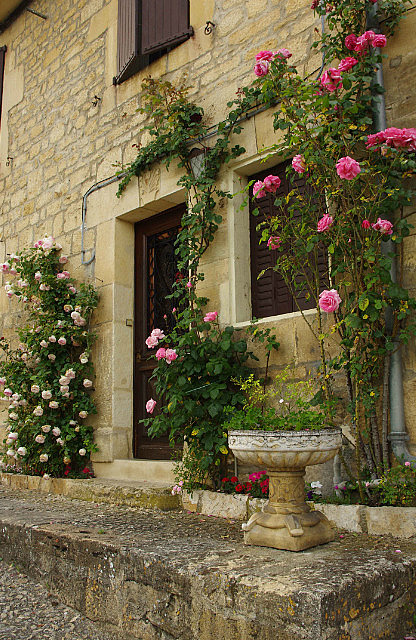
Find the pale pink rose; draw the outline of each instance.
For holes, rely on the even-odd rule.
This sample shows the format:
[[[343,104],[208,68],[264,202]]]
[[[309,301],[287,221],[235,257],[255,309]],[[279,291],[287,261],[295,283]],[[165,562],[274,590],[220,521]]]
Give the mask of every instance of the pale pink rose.
[[[379,218],[378,218],[376,223],[375,223],[371,225],[374,230],[379,231],[384,235],[392,235],[393,231],[393,225],[390,221]]]
[[[57,359],[56,358],[55,354],[48,354],[48,356],[47,356],[50,361],[53,362]]]
[[[33,393],[37,393],[41,390],[40,389],[39,385],[35,384],[34,383],[31,387],[31,392]]]
[[[80,456],[85,456],[86,454],[86,449],[84,448],[80,448],[78,452]]]
[[[49,390],[46,390],[42,391],[41,395],[43,399],[48,400],[52,398],[52,392]]]
[[[318,221],[317,227],[317,231],[319,232],[323,232],[329,229],[333,223],[334,222],[333,217],[327,214],[323,214],[325,215]]]
[[[266,60],[262,59],[255,63],[253,70],[257,77],[261,77],[266,76],[269,70],[269,62]]]
[[[270,250],[276,250],[280,247],[281,241],[280,237],[278,236],[270,236],[267,242],[267,245]]]
[[[150,398],[146,403],[146,412],[152,414],[157,403],[154,399]]]
[[[17,449],[17,454],[19,454],[21,456],[25,456],[27,452],[26,448],[22,446]]]
[[[73,285],[69,286],[68,285],[68,289],[71,293],[75,294],[77,290],[76,289]]]
[[[149,349],[156,347],[158,344],[158,338],[150,335],[145,341],[146,344]]]
[[[33,411],[33,414],[38,417],[39,417],[43,415],[43,411],[42,407],[38,405]]]
[[[321,87],[331,93],[336,91],[339,86],[340,86],[342,82],[341,73],[338,69],[334,68],[330,68],[322,74],[320,81]]]
[[[2,377],[0,377],[0,385],[5,385],[6,383],[6,378]]]
[[[65,395],[66,394],[69,392],[69,386],[67,385],[61,385],[60,388],[60,392]]]
[[[65,377],[70,379],[71,380],[75,378],[76,376],[76,375],[75,371],[71,368],[65,372]]]
[[[368,219],[364,219],[362,222],[361,227],[364,229],[369,229],[371,226],[371,224],[369,220]]]
[[[52,248],[55,242],[55,239],[51,236],[47,236],[41,240],[41,246],[43,250],[48,250]]]
[[[216,320],[218,316],[218,312],[216,311],[212,311],[214,312],[207,312],[203,319],[205,323],[206,322],[212,322]]]
[[[14,457],[15,455],[15,454],[14,450],[10,449],[8,449],[6,455],[10,457]]]
[[[270,175],[265,177],[263,181],[264,187],[267,192],[274,193],[277,191],[280,186],[281,182],[281,180],[278,176]]]
[[[10,413],[9,414],[9,419],[13,420],[17,420],[18,418],[18,414],[17,414],[13,412],[12,412]]]
[[[40,346],[44,348],[48,347],[49,346],[47,341],[43,340],[40,342]]]
[[[46,284],[42,283],[39,288],[42,291],[48,291],[50,290],[50,286]]]
[[[412,465],[411,464],[409,461],[407,461],[403,464],[408,467]]]
[[[11,397],[13,393],[11,389],[7,388],[3,390],[5,391],[3,392],[6,397]]]
[[[70,420],[69,423],[70,426],[76,426],[77,424],[77,422],[73,420]]]
[[[373,47],[378,48],[382,48],[386,46],[387,42],[386,36],[382,34],[376,34],[373,39],[371,43]]]
[[[274,57],[278,57],[277,58],[286,60],[292,57],[292,53],[287,49],[285,47],[274,52]]]
[[[253,196],[257,198],[261,198],[266,196],[266,192],[262,181],[259,180],[253,184]]]
[[[59,384],[62,385],[66,385],[70,382],[70,378],[66,376],[63,376],[59,378]]]
[[[342,72],[345,72],[349,70],[355,66],[358,62],[355,58],[351,57],[347,57],[343,59],[342,59],[339,64],[338,66],[338,70]]]
[[[63,308],[64,310],[64,311],[68,313],[68,312],[72,311],[73,307],[70,305],[66,304],[66,306],[65,304]]]
[[[351,180],[357,176],[361,172],[361,168],[358,162],[349,156],[347,156],[339,159],[336,165],[336,169],[338,176],[342,179]]]
[[[56,343],[56,337],[54,335],[50,335],[52,336],[48,336],[50,337],[48,338],[49,342],[54,343]]]
[[[93,382],[92,381],[88,379],[84,379],[83,382],[83,386],[86,388],[91,388],[93,386]]]
[[[42,275],[40,271],[37,271],[34,276],[35,280],[40,281],[42,279]]]
[[[158,349],[155,355],[156,359],[159,360],[164,359],[166,356],[166,349],[162,347]]]
[[[48,460],[48,454],[41,454],[39,458],[40,462],[47,462]]]
[[[58,409],[59,407],[59,403],[55,401],[50,401],[49,403],[49,407],[53,409]]]
[[[165,338],[165,335],[162,329],[156,328],[157,329],[153,329],[151,333],[151,336],[155,337],[159,340]]]
[[[66,339],[64,337],[60,337],[57,342],[58,342],[58,344],[63,346],[64,345],[66,344]]]
[[[51,429],[51,425],[47,424],[43,425],[42,424],[41,430],[45,433],[49,433]]]
[[[43,444],[45,442],[45,438],[44,436],[40,434],[35,437],[35,441],[40,444]]]
[[[17,272],[15,268],[13,267],[11,267],[9,273],[12,275],[17,275]]]
[[[63,255],[61,256],[60,256],[58,261],[59,261],[60,264],[66,264],[68,261],[68,257],[64,255]]]
[[[73,320],[78,320],[81,316],[79,312],[80,311],[74,310],[70,315]]]
[[[0,268],[3,273],[8,273],[10,268],[10,264],[7,262],[3,262],[5,263],[1,263]]]
[[[59,280],[61,280],[66,279],[70,277],[68,272],[60,272],[56,274],[56,278]]]
[[[295,171],[301,174],[302,173],[306,171],[306,163],[304,158],[303,155],[299,154],[295,156],[294,156],[292,160],[292,166]]]
[[[18,438],[18,433],[16,432],[11,432],[8,434],[8,438],[13,441],[16,441]]]
[[[336,289],[332,289],[330,290],[326,290],[322,291],[319,295],[319,306],[322,311],[329,313],[336,311],[339,307],[339,306],[342,301]]]
[[[56,427],[52,429],[52,434],[56,437],[60,435],[61,433],[61,431],[59,427]]]
[[[82,353],[79,357],[80,362],[83,364],[89,363],[88,362],[88,355],[86,353]]]
[[[177,359],[178,356],[175,349],[167,349],[166,352],[166,361],[168,364]]]
[[[59,437],[59,438],[56,439],[56,443],[62,446],[64,445],[64,441],[63,439]]]
[[[88,412],[84,410],[83,410],[81,411],[80,411],[78,415],[79,415],[80,418],[84,419],[88,416]]]
[[[257,62],[263,60],[269,61],[272,60],[275,55],[275,53],[271,51],[267,50],[263,51],[261,51],[257,54],[256,54],[255,58]]]

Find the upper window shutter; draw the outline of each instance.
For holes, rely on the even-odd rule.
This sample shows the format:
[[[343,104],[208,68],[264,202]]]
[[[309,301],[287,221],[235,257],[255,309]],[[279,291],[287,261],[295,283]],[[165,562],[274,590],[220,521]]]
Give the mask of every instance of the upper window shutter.
[[[117,75],[114,79],[114,83],[119,83],[131,76],[139,70],[140,39],[139,28],[139,4],[138,0],[118,0],[118,30],[117,53]]]
[[[0,123],[1,121],[2,102],[3,90],[4,68],[5,59],[5,55],[7,48],[6,46],[2,46],[1,48],[0,46]]]
[[[189,23],[189,0],[141,0],[141,51],[142,55],[154,53],[163,48],[176,45],[186,40],[193,34],[193,30]]]

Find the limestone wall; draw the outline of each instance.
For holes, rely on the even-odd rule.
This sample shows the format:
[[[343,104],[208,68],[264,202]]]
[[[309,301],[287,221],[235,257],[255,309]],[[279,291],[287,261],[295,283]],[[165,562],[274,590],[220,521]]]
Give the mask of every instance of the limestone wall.
[[[140,82],[148,74],[175,82],[187,78],[193,100],[203,106],[213,125],[225,116],[226,102],[233,99],[238,88],[251,80],[254,55],[259,49],[287,47],[293,52],[293,60],[305,76],[320,66],[320,60],[309,53],[315,29],[321,25],[309,7],[311,0],[191,0],[191,22],[196,35],[117,87],[112,82],[116,69],[117,24],[117,0],[35,0],[33,8],[47,15],[47,21],[25,11],[0,37],[0,45],[7,45],[3,107],[0,136],[0,259],[51,232],[70,256],[69,270],[79,279],[91,278],[100,290],[101,302],[95,318],[99,335],[95,356],[97,373],[96,396],[99,413],[96,418],[97,462],[131,457],[132,411],[133,329],[125,321],[133,318],[134,224],[185,200],[177,185],[178,169],[156,167],[131,184],[120,200],[115,199],[116,183],[94,192],[87,199],[85,246],[87,261],[95,250],[96,259],[88,266],[81,265],[81,210],[83,194],[95,183],[115,174],[117,164],[133,160],[141,135],[143,117],[135,112],[140,103]],[[211,299],[210,308],[219,310],[222,321],[243,324],[250,320],[250,298],[248,212],[239,210],[238,197],[222,206],[223,222],[204,261],[205,281],[200,290]],[[414,54],[410,45],[416,24],[416,13],[410,11],[400,34],[389,44],[386,77],[389,125],[410,126],[416,105],[412,71]],[[265,147],[277,139],[273,131],[270,113],[262,113],[247,121],[238,141],[247,151],[219,177],[224,186],[236,193],[260,164]],[[302,375],[319,356],[298,313],[277,318],[269,319],[282,345],[273,363],[276,367],[292,361]],[[20,320],[16,304],[0,292],[0,323],[6,336]],[[406,363],[406,393],[411,395],[416,379],[416,359],[408,349]],[[414,287],[413,238],[406,244],[406,279]],[[416,414],[409,407],[408,426],[416,446]],[[210,36],[203,34],[207,19],[217,25]],[[269,167],[278,162],[277,158],[269,160]],[[94,96],[101,98],[94,107]]]

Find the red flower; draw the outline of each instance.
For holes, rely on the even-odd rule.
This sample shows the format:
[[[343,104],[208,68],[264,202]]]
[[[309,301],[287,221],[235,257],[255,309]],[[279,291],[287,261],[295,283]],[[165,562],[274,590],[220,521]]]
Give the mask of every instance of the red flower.
[[[268,490],[268,487],[264,486],[263,488],[262,486],[262,493],[267,494]]]
[[[251,482],[247,482],[245,485],[245,489],[248,491],[251,490],[252,486]]]
[[[235,491],[237,492],[241,492],[245,489],[244,488],[242,484],[237,484],[235,487]]]
[[[236,476],[232,476],[234,477],[231,477],[230,481],[233,483],[238,483],[238,478]]]
[[[228,482],[230,481],[229,478],[226,477],[222,479],[222,483]]]

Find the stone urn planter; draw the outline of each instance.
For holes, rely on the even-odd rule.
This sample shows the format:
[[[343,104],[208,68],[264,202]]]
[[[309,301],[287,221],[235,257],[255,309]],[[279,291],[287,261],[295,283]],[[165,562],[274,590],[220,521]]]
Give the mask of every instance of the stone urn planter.
[[[325,429],[316,431],[268,431],[252,430],[230,431],[228,437],[229,447],[242,463],[265,467],[269,476],[269,499],[261,512],[253,514],[249,521],[243,524],[245,544],[265,546],[294,551],[299,551],[334,540],[335,532],[326,517],[318,511],[312,511],[305,501],[304,475],[306,466],[324,463],[335,456],[341,445],[341,429]]]

